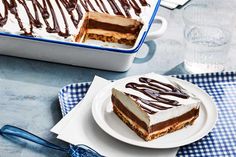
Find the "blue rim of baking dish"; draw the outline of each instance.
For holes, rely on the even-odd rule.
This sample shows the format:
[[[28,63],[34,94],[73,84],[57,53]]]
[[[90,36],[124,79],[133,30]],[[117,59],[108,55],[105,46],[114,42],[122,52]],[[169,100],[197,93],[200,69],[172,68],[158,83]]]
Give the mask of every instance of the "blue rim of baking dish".
[[[129,54],[136,53],[140,48],[144,42],[145,39],[150,29],[156,15],[158,11],[160,4],[161,0],[158,0],[158,3],[157,3],[153,13],[149,21],[148,27],[146,31],[143,34],[139,43],[135,48],[127,49],[120,49],[114,48],[104,47],[93,45],[89,45],[78,43],[68,42],[56,40],[47,39],[35,37],[26,36],[13,34],[4,32],[0,32],[1,37],[2,36],[6,36],[9,37],[25,39],[29,40],[40,41],[49,43],[53,43],[63,45],[67,45],[77,47],[85,48],[89,48],[99,50],[104,50],[114,52],[126,53]]]

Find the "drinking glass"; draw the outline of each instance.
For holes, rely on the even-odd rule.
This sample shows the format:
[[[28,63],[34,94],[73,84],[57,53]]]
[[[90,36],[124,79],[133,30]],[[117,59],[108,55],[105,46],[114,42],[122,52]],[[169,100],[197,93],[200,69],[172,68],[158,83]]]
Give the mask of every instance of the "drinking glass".
[[[227,14],[226,10],[219,7],[214,7],[214,5],[200,4],[190,4],[183,9],[183,19],[185,24],[184,33],[184,37],[186,45],[186,50],[184,63],[185,69],[191,73],[199,73],[216,72],[223,71],[230,45],[232,28],[232,22],[233,14]]]

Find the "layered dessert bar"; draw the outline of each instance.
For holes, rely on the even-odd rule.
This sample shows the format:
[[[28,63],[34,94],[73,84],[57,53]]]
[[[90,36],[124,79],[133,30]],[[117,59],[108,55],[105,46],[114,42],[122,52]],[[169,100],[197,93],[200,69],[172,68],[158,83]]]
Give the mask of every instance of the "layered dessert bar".
[[[146,10],[151,9],[153,12],[156,2],[148,2],[145,0],[52,0],[4,0],[0,2],[0,32],[4,32],[14,34],[49,39],[53,39],[72,42],[80,42],[80,35],[77,35],[85,30],[88,34],[83,39],[89,38],[98,39],[109,42],[117,42],[132,45],[137,37],[137,35],[142,27],[142,24],[137,21],[145,19],[146,16],[150,18],[151,14]],[[82,19],[86,19],[84,23]]]
[[[164,135],[171,132],[178,130],[188,125],[192,125],[199,115],[199,111],[201,100],[191,93],[178,83],[171,81],[167,78],[157,74],[151,73],[142,76],[132,77],[119,84],[115,85],[112,91],[112,95],[111,97],[113,106],[113,110],[118,117],[125,123],[138,135],[145,140],[149,141]]]
[[[140,21],[129,18],[128,18],[121,16],[112,16],[112,15],[95,12],[88,12],[83,24],[80,30],[80,33],[77,35],[76,40],[78,42],[83,42],[87,40],[88,39],[100,40],[106,42],[112,42],[122,44],[130,45],[133,46],[143,25]]]

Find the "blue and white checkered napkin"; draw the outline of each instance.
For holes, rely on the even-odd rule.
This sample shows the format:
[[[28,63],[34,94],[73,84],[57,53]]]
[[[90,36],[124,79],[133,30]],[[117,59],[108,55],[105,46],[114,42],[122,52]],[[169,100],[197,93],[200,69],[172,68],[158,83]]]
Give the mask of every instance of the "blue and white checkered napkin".
[[[232,157],[236,157],[236,72],[226,72],[222,73],[201,74],[189,75],[178,75],[174,77],[189,81],[197,85],[211,95],[217,105],[219,117],[215,128],[208,135],[201,139],[193,143],[186,146],[180,147],[177,156],[207,156],[216,157],[223,156]],[[65,116],[85,95],[91,83],[87,81],[87,83],[72,84],[67,86],[59,93],[59,99],[63,116]]]

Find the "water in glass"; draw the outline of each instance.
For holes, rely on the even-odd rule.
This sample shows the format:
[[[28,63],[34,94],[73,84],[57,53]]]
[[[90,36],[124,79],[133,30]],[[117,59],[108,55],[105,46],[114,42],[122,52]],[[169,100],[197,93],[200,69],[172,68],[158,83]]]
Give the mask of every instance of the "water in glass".
[[[185,65],[186,70],[187,70],[193,73],[199,73],[212,72],[223,71],[224,69],[224,65],[229,47],[229,40],[228,33],[224,30],[218,27],[204,26],[206,27],[194,27],[185,30],[186,46],[187,47],[185,59],[184,63]]]

